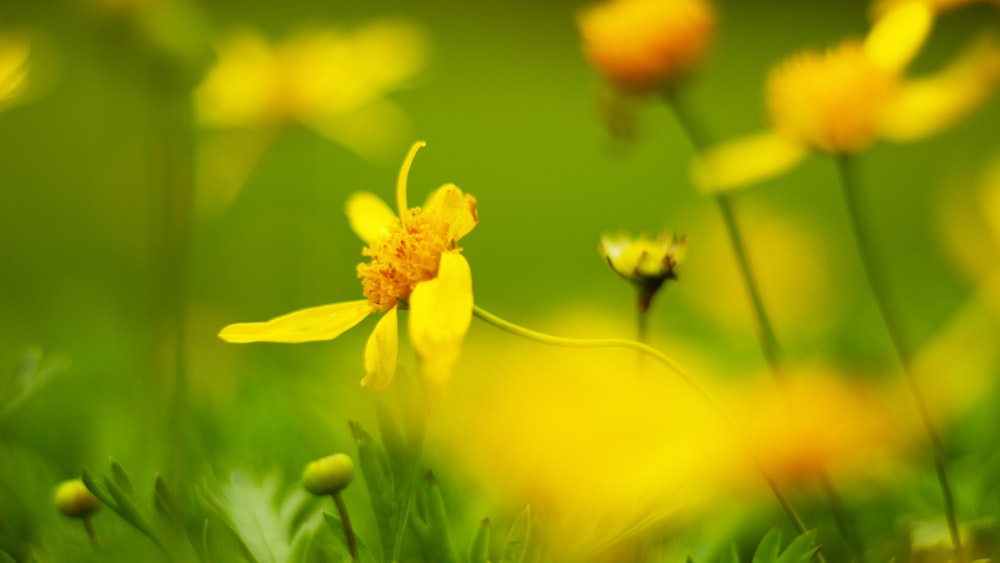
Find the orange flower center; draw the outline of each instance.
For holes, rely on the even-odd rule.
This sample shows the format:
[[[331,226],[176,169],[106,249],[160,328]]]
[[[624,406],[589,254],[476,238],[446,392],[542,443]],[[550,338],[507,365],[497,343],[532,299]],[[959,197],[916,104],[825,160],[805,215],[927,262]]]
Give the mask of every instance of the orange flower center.
[[[847,43],[824,53],[804,53],[783,63],[772,72],[768,80],[767,97],[769,113],[776,129],[796,140],[815,149],[833,153],[849,153],[865,148],[874,140],[884,108],[890,102],[898,84],[897,75],[876,66],[867,56],[859,43]]]
[[[372,258],[369,262],[357,265],[357,276],[362,279],[363,292],[374,310],[379,311],[389,310],[408,299],[416,283],[436,278],[442,253],[453,249],[453,243],[449,237],[449,225],[440,214],[422,212],[418,206],[406,212],[403,219],[390,226],[384,236],[371,242],[363,251],[363,255]]]

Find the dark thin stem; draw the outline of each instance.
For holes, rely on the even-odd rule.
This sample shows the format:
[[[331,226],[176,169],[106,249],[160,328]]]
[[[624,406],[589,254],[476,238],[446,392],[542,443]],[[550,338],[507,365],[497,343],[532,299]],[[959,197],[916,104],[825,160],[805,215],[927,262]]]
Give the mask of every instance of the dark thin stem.
[[[751,265],[748,256],[741,232],[738,226],[730,197],[722,192],[713,196],[727,232],[727,236],[752,305],[759,346],[776,380],[780,383],[782,379],[777,349],[777,341],[772,324],[765,308],[759,287]],[[702,152],[707,145],[705,136],[700,127],[673,94],[665,95],[666,103],[696,156]]]
[[[99,545],[98,538],[95,531],[93,527],[92,521],[90,516],[85,516],[81,518],[85,529],[92,547],[95,551],[99,549]]]
[[[350,520],[346,506],[339,492],[334,492],[332,496],[334,500],[343,526],[348,548],[352,561],[356,563],[360,561],[358,554],[355,535]]]
[[[903,337],[901,329],[889,306],[889,288],[875,260],[870,234],[862,220],[859,186],[852,161],[849,156],[843,155],[837,158],[837,168],[841,182],[850,225],[866,278],[896,354],[902,365],[904,375],[930,443],[936,471],[944,502],[944,508],[956,560],[960,563],[965,561],[957,520],[954,499],[947,472],[942,438],[933,420],[924,395],[917,381],[912,368],[912,355]]]
[[[834,520],[850,551],[853,559],[859,563],[866,563],[863,543],[860,535],[841,498],[829,477],[824,471],[819,476],[820,484],[829,503]]]

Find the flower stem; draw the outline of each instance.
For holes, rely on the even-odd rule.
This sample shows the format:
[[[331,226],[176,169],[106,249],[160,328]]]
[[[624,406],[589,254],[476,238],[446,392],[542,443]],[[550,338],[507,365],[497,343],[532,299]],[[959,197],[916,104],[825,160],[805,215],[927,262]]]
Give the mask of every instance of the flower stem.
[[[889,290],[886,281],[875,260],[870,235],[861,219],[861,204],[859,194],[859,185],[851,158],[842,154],[837,160],[837,167],[851,228],[862,264],[864,273],[896,354],[903,368],[903,373],[930,443],[936,472],[943,498],[945,513],[956,561],[960,563],[965,561],[957,520],[954,499],[946,468],[943,441],[930,413],[925,396],[916,379],[912,364],[912,354],[904,340],[900,326],[889,306]]]
[[[99,543],[98,538],[94,529],[90,515],[82,517],[82,522],[89,539],[90,543],[92,547],[95,551],[99,549]]]
[[[356,563],[360,561],[358,554],[355,535],[352,527],[346,505],[338,491],[331,494],[334,500],[343,526],[348,548],[352,561]]]
[[[501,318],[474,304],[473,314],[482,320],[512,334],[545,344],[573,348],[625,348],[632,349],[649,356],[665,366],[673,372],[699,396],[731,429],[737,427],[730,415],[718,401],[688,373],[682,367],[658,350],[646,344],[632,340],[615,338],[587,339],[560,337],[543,333],[526,328]],[[802,519],[776,482],[765,470],[752,453],[748,452],[753,463],[763,477],[798,532],[802,534],[808,531]],[[817,548],[816,559],[819,563],[826,563],[822,553]]]
[[[757,281],[750,263],[742,235],[737,224],[731,201],[727,194],[720,193],[713,196],[726,230],[735,259],[753,308],[756,332],[762,353],[776,380],[780,383],[782,379],[777,350],[777,340],[769,316],[766,311]],[[675,94],[671,92],[665,95],[666,104],[697,158],[707,145],[704,134],[689,113],[685,111]]]

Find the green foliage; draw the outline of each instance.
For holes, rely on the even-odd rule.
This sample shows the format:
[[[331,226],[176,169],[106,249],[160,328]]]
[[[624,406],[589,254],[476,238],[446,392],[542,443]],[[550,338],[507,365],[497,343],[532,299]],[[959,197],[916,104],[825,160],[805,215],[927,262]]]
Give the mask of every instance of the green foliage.
[[[417,487],[415,517],[411,518],[410,523],[412,528],[420,539],[426,553],[431,560],[443,563],[457,563],[449,533],[449,522],[440,488],[432,472],[428,471],[421,487]]]
[[[810,561],[817,549],[814,532],[808,532],[798,536],[782,551],[782,535],[778,528],[772,528],[760,542],[753,556],[752,563],[806,563]]]
[[[319,517],[315,514],[303,522],[299,512],[308,499],[307,493],[299,487],[283,494],[281,479],[273,474],[258,480],[242,470],[235,470],[230,473],[228,481],[212,487],[204,487],[203,496],[211,508],[240,540],[253,560],[259,563],[282,563],[299,560],[309,543],[309,538],[319,523]]]
[[[523,563],[527,550],[530,537],[532,522],[530,506],[526,506],[519,515],[515,521],[509,532],[506,543],[499,563]]]
[[[484,518],[480,523],[475,534],[469,550],[469,563],[488,563],[490,559],[491,539],[491,523],[489,518]]]
[[[127,523],[144,535],[160,548],[166,550],[165,545],[158,534],[137,505],[131,492],[127,492],[121,485],[118,479],[122,479],[131,491],[130,483],[124,471],[115,461],[111,460],[112,471],[116,478],[99,477],[87,468],[82,469],[82,480],[87,487],[103,504],[116,513]]]
[[[11,373],[2,375],[0,381],[0,417],[10,413],[36,393],[56,376],[67,370],[71,362],[67,357],[59,355],[52,357],[44,357],[41,348],[32,348],[26,352],[17,368]]]

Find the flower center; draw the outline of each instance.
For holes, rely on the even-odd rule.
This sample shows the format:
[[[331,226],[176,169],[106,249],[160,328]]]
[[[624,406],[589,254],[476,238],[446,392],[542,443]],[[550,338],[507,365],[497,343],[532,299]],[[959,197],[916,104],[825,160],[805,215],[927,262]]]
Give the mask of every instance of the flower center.
[[[769,113],[776,128],[797,141],[819,150],[834,153],[853,152],[867,147],[875,137],[883,110],[894,94],[899,79],[896,75],[877,66],[867,57],[861,45],[856,43],[848,43],[824,53],[806,53],[788,60],[773,71],[768,81],[767,96]]]
[[[401,301],[407,300],[416,284],[436,277],[442,252],[453,249],[453,243],[449,238],[449,225],[440,214],[422,212],[418,206],[407,211],[402,219],[388,228],[385,235],[369,244],[362,252],[364,256],[370,257],[371,261],[357,265],[357,276],[362,279],[363,292],[374,310],[383,311],[393,308]]]

